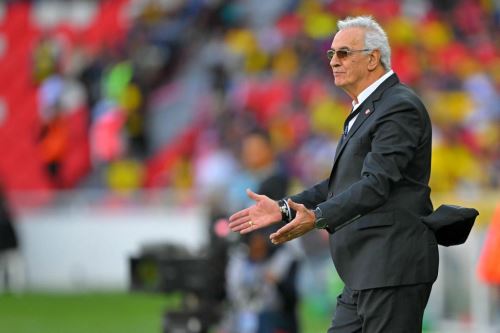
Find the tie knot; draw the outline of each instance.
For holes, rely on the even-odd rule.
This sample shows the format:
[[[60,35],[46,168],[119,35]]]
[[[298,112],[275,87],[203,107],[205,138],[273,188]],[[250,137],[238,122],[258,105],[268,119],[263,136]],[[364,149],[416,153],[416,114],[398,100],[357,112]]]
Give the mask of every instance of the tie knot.
[[[347,136],[349,129],[349,122],[355,117],[359,114],[360,110],[359,106],[357,109],[351,111],[347,118],[346,119],[344,123],[344,137]]]

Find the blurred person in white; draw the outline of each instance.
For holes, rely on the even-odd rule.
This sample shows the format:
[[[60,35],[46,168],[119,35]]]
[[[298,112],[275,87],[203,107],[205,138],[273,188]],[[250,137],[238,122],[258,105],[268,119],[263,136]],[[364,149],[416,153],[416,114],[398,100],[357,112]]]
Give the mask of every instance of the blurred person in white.
[[[196,145],[196,158],[194,162],[195,184],[195,188],[199,190],[202,199],[213,205],[220,206],[225,199],[225,194],[229,187],[229,183],[235,174],[237,167],[237,161],[227,148],[222,144],[218,134],[211,129],[201,133]]]

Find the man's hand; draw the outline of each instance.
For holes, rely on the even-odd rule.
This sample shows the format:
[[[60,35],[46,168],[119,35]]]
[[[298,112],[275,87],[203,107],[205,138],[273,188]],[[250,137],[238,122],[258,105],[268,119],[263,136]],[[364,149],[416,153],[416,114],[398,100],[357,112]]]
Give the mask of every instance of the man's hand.
[[[302,204],[298,204],[289,199],[288,202],[290,208],[296,211],[296,218],[281,228],[270,236],[272,243],[277,244],[281,244],[301,236],[313,229],[314,229],[315,217],[314,213],[303,205]]]
[[[247,188],[247,195],[257,203],[232,215],[229,219],[229,226],[232,231],[243,234],[268,226],[280,221],[281,221],[281,213],[277,202],[264,195],[258,195]]]

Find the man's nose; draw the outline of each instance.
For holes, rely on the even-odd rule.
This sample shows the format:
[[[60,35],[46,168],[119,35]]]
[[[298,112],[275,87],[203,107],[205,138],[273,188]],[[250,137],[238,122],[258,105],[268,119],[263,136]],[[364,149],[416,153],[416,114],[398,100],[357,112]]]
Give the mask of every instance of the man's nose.
[[[339,65],[341,64],[337,61],[339,60],[334,59],[336,58],[334,56],[330,61],[330,66],[333,68],[341,66]]]
[[[335,54],[330,60],[329,64],[330,64],[331,67],[338,67],[340,64],[338,57]]]

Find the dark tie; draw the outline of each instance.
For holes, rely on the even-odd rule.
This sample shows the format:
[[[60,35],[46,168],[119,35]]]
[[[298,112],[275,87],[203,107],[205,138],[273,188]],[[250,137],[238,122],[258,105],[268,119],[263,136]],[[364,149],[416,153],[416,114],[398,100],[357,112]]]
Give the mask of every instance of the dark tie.
[[[344,129],[337,146],[337,151],[336,156],[338,152],[340,147],[342,147],[342,145],[347,136],[349,128],[349,122],[357,115],[358,115],[361,109],[359,106],[357,109],[353,111],[351,110],[350,114],[349,114],[344,123]]]
[[[348,136],[347,135],[349,130],[349,123],[352,119],[358,115],[361,109],[359,106],[356,110],[350,112],[344,123],[343,139]]]

